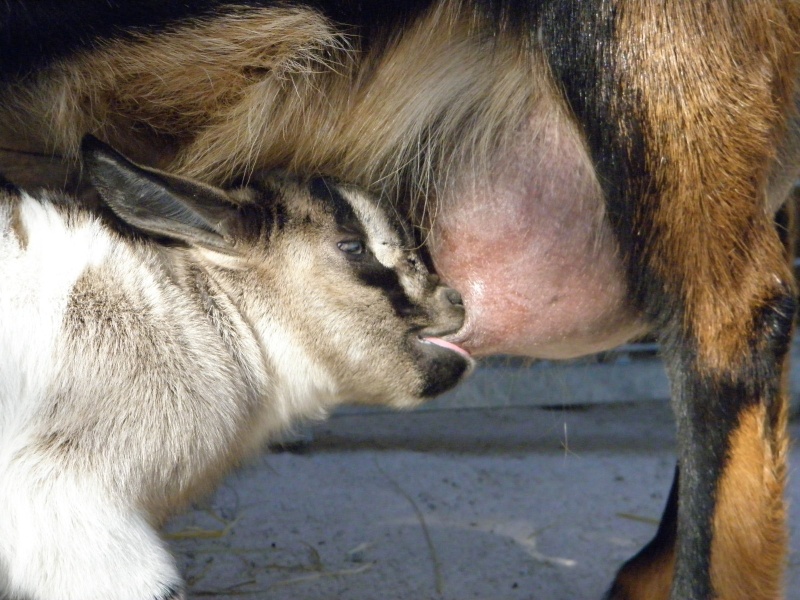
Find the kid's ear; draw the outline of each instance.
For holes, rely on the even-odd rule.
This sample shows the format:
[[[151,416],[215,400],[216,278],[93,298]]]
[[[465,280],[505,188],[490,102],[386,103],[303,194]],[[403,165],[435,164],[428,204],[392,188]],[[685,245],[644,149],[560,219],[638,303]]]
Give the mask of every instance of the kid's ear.
[[[153,169],[138,166],[91,135],[86,135],[82,141],[81,150],[84,167],[102,199],[118,217],[137,230],[149,236],[166,238],[230,253],[231,245],[227,234],[232,221],[237,215],[237,208],[223,190],[193,180],[172,175]]]

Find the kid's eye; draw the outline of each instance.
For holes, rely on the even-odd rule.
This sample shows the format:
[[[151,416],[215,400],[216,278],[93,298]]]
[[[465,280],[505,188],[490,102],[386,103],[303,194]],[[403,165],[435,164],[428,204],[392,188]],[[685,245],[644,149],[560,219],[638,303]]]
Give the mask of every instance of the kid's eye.
[[[343,252],[348,254],[359,255],[365,253],[365,248],[363,243],[359,240],[353,240],[351,241],[342,241],[337,244],[338,248]]]

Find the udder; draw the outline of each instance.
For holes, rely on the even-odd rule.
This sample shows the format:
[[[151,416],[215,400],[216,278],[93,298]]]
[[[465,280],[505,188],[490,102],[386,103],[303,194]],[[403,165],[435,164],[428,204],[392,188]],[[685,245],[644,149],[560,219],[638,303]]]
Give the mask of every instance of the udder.
[[[433,262],[443,279],[462,293],[467,313],[466,325],[451,339],[476,355],[504,353],[542,358],[568,358],[612,348],[646,331],[645,324],[629,303],[618,249],[603,213],[602,193],[576,127],[556,111],[544,111],[532,117],[510,152],[494,165],[488,177],[463,176],[441,200],[442,204],[432,224],[430,245]]]

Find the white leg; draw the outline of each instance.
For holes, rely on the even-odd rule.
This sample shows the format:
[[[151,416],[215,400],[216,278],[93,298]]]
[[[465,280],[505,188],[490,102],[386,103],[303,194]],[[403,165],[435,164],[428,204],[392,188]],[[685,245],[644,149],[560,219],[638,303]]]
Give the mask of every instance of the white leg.
[[[4,594],[35,600],[175,600],[183,597],[181,580],[172,557],[144,516],[136,512],[122,498],[115,498],[98,485],[59,473],[55,463],[46,471],[41,464],[33,465],[18,460],[0,470],[0,571],[0,585],[5,584],[8,590],[0,590],[0,599]]]

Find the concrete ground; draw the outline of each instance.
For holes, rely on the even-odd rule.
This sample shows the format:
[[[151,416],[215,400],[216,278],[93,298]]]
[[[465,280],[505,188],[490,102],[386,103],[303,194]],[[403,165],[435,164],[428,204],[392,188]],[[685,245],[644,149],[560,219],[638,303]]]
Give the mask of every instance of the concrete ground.
[[[620,563],[640,548],[653,534],[671,482],[673,466],[673,421],[665,401],[635,404],[594,406],[563,411],[532,408],[452,410],[402,414],[340,414],[314,428],[314,440],[301,451],[266,454],[229,478],[210,501],[173,520],[166,530],[190,586],[190,598],[235,599],[240,597],[312,600],[599,600]],[[786,585],[788,600],[800,600],[800,533],[794,532]],[[800,523],[800,478],[794,466],[789,486],[792,529]],[[793,465],[800,465],[800,449],[792,450]],[[800,439],[800,423],[792,423],[792,434]]]

